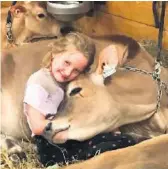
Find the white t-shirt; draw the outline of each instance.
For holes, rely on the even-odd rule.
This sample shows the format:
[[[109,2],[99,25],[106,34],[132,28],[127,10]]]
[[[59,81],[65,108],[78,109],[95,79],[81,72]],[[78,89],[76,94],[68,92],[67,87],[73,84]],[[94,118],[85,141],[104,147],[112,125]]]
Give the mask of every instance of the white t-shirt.
[[[24,113],[26,114],[28,123],[29,123],[29,127],[31,128],[31,126],[29,122],[29,118],[27,115],[27,104],[31,105],[32,107],[36,109],[40,112],[45,116],[49,114],[51,115],[55,115],[60,104],[64,97],[64,92],[63,90],[53,78],[48,70],[49,69],[43,68],[38,71],[32,74],[29,78],[26,86],[24,98],[23,103],[24,101]]]

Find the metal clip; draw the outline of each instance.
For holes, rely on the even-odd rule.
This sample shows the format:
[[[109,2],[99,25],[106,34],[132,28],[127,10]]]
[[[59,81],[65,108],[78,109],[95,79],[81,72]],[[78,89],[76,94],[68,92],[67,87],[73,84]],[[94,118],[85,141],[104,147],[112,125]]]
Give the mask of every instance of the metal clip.
[[[155,61],[155,69],[153,73],[152,74],[153,79],[159,81],[160,81],[161,65],[160,62]]]
[[[155,65],[155,70],[156,74],[160,74],[161,72],[161,66],[160,62],[157,62],[156,60]]]

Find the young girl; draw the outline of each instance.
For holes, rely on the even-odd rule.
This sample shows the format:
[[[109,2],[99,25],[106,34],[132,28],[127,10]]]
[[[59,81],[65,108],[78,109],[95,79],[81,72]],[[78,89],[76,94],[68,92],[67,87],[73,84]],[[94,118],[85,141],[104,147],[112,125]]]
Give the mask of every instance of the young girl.
[[[44,130],[50,121],[48,118],[55,115],[57,112],[58,108],[64,97],[64,87],[66,83],[76,78],[79,74],[88,69],[93,62],[95,53],[95,47],[91,40],[82,35],[78,33],[70,33],[64,37],[58,39],[53,46],[52,51],[47,54],[44,58],[42,64],[42,68],[38,71],[31,75],[28,80],[25,92],[24,103],[24,111],[27,117],[28,123],[34,137],[41,163],[42,162],[45,166],[52,165],[56,163],[61,163],[65,164],[68,160],[69,164],[75,160],[84,160],[89,158],[93,156],[98,152],[98,153],[113,149],[125,147],[134,143],[131,138],[124,136],[117,135],[113,135],[110,133],[102,135],[99,135],[89,140],[83,142],[73,141],[68,141],[64,144],[58,145],[52,145],[46,140],[41,136]]]
[[[42,64],[42,68],[38,71],[32,74],[28,80],[25,92],[24,103],[25,112],[27,116],[27,119],[33,135],[41,135],[44,130],[46,126],[50,121],[46,119],[46,116],[55,115],[60,104],[63,99],[64,95],[64,89],[63,91],[64,84],[74,79],[92,64],[94,60],[95,48],[94,44],[90,40],[78,33],[71,33],[64,37],[60,38],[53,44],[52,51],[47,54],[44,58]]]

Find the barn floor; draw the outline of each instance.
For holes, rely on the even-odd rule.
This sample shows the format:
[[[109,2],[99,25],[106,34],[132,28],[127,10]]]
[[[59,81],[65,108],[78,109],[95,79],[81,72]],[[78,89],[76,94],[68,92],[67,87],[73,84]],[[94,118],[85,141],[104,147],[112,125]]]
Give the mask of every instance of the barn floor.
[[[23,162],[19,164],[15,164],[15,165],[10,162],[5,152],[1,152],[1,162],[2,160],[5,164],[6,165],[2,165],[0,168],[5,169],[41,169],[43,168],[39,163],[37,159],[34,150],[30,147],[32,146],[23,146],[26,147],[27,157],[28,157],[27,162]],[[145,41],[145,40],[140,42],[145,49],[146,47],[146,49],[149,53],[155,57],[156,57],[158,48],[156,43],[152,41]],[[162,59],[163,65],[164,67],[168,67],[168,50],[162,50]]]

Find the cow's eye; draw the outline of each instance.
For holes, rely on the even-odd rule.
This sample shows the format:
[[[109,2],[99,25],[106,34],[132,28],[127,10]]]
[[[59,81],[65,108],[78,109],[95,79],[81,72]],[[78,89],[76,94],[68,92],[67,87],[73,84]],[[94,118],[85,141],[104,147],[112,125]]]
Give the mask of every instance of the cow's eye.
[[[72,89],[69,95],[72,96],[73,96],[79,93],[82,89],[81,87],[77,87],[77,88]]]
[[[39,15],[38,13],[38,18],[41,18],[39,19],[45,18],[45,14],[41,13]]]

